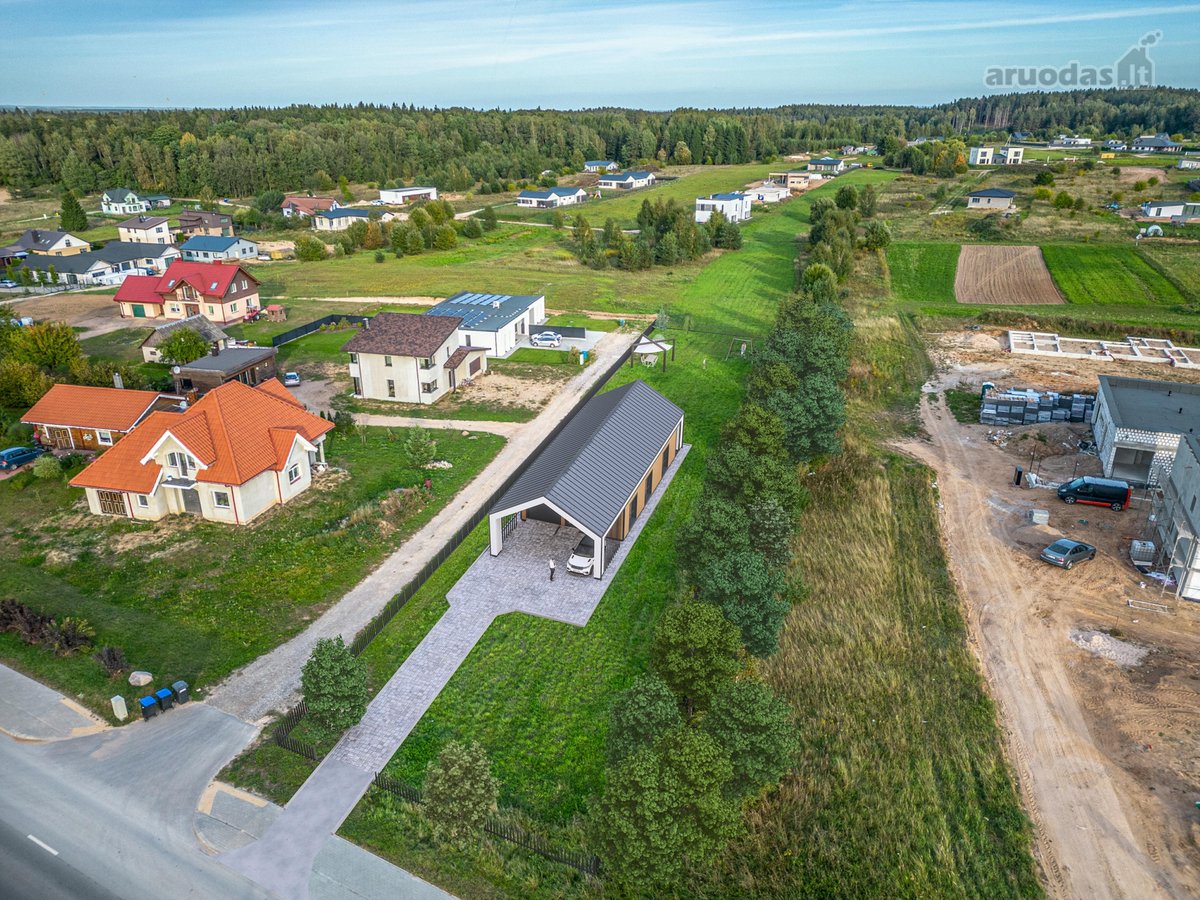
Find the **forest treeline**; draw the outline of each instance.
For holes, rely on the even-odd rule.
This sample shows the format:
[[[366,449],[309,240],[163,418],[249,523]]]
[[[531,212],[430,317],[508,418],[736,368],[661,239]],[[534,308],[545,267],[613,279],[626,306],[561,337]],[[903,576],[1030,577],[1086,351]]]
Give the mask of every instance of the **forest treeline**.
[[[581,168],[584,159],[612,158],[624,165],[639,162],[724,164],[768,159],[782,154],[884,140],[1022,130],[1049,137],[1061,131],[1124,136],[1161,131],[1193,137],[1200,129],[1200,91],[1159,88],[998,95],[927,107],[826,105],[798,105],[767,109],[644,111],[614,109],[581,111],[433,109],[405,105],[301,106],[270,108],[123,111],[115,112],[14,110],[0,111],[0,183],[18,191],[58,184],[82,193],[119,185],[195,197],[205,187],[219,195],[250,196],[269,190],[298,190],[332,178],[384,184],[419,181],[448,190],[465,190],[478,183],[531,179],[548,169]]]

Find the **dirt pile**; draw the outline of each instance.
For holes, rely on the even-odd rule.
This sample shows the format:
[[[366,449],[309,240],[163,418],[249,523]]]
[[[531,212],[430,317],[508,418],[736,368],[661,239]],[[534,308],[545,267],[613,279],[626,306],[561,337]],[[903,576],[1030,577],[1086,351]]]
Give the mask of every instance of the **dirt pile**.
[[[1069,636],[1072,643],[1093,654],[1122,666],[1131,667],[1140,665],[1149,651],[1127,642],[1118,639],[1102,631],[1072,629]]]

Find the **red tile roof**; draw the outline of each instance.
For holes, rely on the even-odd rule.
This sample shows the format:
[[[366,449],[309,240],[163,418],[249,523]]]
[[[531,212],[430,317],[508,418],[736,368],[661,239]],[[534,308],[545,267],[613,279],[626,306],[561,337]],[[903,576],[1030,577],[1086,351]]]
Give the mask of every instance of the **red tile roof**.
[[[184,413],[154,412],[131,433],[70,481],[73,486],[139,493],[153,492],[161,469],[153,461],[141,462],[168,432],[206,468],[199,469],[194,476],[197,481],[218,484],[241,485],[265,471],[283,471],[297,435],[311,442],[332,429],[333,424],[310,413],[275,378],[254,389],[234,380],[210,391]]]
[[[155,290],[159,295],[164,295],[174,290],[180,282],[185,282],[193,287],[204,296],[223,297],[240,271],[247,278],[257,284],[261,283],[239,265],[227,265],[221,262],[199,262],[174,260],[161,277]]]
[[[56,384],[21,418],[24,423],[124,432],[129,432],[160,397],[158,392],[62,384]]]
[[[120,286],[114,298],[114,302],[120,302],[142,304],[162,304],[165,299],[155,291],[159,281],[159,276],[129,275]]]

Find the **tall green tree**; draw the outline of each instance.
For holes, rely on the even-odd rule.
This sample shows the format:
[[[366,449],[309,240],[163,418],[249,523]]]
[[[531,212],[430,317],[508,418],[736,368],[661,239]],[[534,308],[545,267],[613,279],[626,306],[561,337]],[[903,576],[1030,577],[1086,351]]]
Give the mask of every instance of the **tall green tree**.
[[[652,745],[664,734],[679,725],[682,720],[678,700],[664,681],[653,673],[645,673],[637,678],[632,685],[616,698],[610,716],[610,722],[606,740],[606,753],[610,764],[618,763],[640,748]]]
[[[434,241],[434,248],[440,250],[447,250],[454,249],[457,245],[457,233],[452,225],[448,224],[444,224],[436,229]]]
[[[491,764],[484,750],[477,742],[463,743],[452,741],[445,745],[436,758],[427,766],[423,792],[424,812],[438,838],[444,842],[459,845],[480,836],[488,820],[497,811],[498,783],[492,772]]]
[[[655,671],[674,692],[682,697],[688,717],[692,716],[696,709],[705,707],[720,684],[732,677],[742,666],[740,655],[742,644],[737,628],[728,621],[717,606],[689,601],[672,605],[664,612],[656,626],[651,648],[651,660]]]
[[[725,751],[732,763],[732,776],[726,787],[728,796],[739,797],[753,794],[765,787],[776,783],[790,769],[799,745],[791,708],[766,685],[755,679],[740,679],[725,683],[716,694],[701,726]]]
[[[319,238],[308,234],[301,234],[294,239],[294,252],[297,260],[304,261],[316,261],[324,259],[327,253],[326,246]]]
[[[203,357],[209,351],[208,342],[197,331],[189,327],[173,329],[159,345],[160,356],[165,363],[182,365]]]
[[[497,216],[494,208],[489,205],[484,208],[480,215],[481,220],[484,231],[494,231],[498,226]]]
[[[11,343],[10,355],[16,361],[28,363],[48,372],[65,372],[84,357],[76,334],[70,326],[62,322],[41,322],[19,329]]]
[[[301,680],[304,699],[307,711],[321,728],[332,734],[339,734],[359,722],[365,712],[367,704],[367,673],[364,661],[353,656],[340,635],[333,639],[324,638],[317,641],[309,659],[303,667]]]
[[[88,229],[88,219],[86,214],[74,193],[69,189],[63,191],[61,198],[60,227],[65,231],[83,231]]]

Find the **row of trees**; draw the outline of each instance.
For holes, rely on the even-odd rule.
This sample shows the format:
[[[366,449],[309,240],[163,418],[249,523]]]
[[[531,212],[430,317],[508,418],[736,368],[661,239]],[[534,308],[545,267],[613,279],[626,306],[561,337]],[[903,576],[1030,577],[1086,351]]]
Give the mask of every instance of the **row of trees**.
[[[800,587],[788,579],[792,537],[806,496],[796,476],[796,465],[839,450],[838,433],[845,417],[841,385],[847,374],[852,327],[844,312],[832,302],[833,273],[813,271],[809,278],[812,288],[789,299],[781,308],[774,328],[755,353],[744,405],[726,426],[708,462],[704,487],[678,539],[678,557],[687,585],[686,597],[666,610],[654,631],[650,672],[639,678],[614,704],[607,741],[606,789],[592,811],[593,841],[618,892],[661,893],[679,889],[689,870],[705,865],[743,831],[746,806],[790,770],[798,744],[789,706],[754,674],[753,657],[766,657],[776,652],[784,619]]]
[[[281,108],[59,112],[15,110],[0,113],[0,183],[18,190],[55,183],[83,193],[120,184],[194,197],[205,187],[220,195],[251,196],[269,189],[317,188],[315,172],[332,172],[353,182],[391,182],[416,179],[450,191],[537,177],[545,169],[578,171],[587,158],[611,158],[619,162],[734,163],[836,146],[1017,128],[1049,135],[1061,131],[1133,135],[1147,130],[1194,135],[1200,128],[1200,101],[1194,91],[1152,89],[1013,94],[962,100],[930,107],[794,105],[771,109],[643,111],[610,109],[588,111],[421,109],[406,105],[300,106]]]
[[[114,374],[119,373],[125,386],[129,388],[143,388],[148,386],[145,377],[135,368],[87,358],[73,329],[62,322],[48,322],[22,327],[7,321],[0,322],[0,407],[25,408],[32,406],[57,382],[111,387]]]
[[[648,269],[654,264],[668,266],[702,256],[712,249],[738,249],[743,245],[739,225],[728,221],[718,212],[706,223],[699,225],[694,222],[692,210],[673,199],[665,201],[659,199],[653,203],[644,200],[637,219],[639,230],[636,236],[627,235],[612,218],[606,220],[603,230],[598,236],[582,213],[573,222],[573,235],[575,251],[580,261],[595,268],[615,267],[628,270]]]
[[[449,250],[457,246],[460,236],[476,240],[499,226],[493,207],[485,207],[479,214],[463,220],[455,220],[453,206],[440,200],[413,208],[406,221],[395,220],[384,222],[374,215],[368,221],[357,221],[333,238],[334,254],[340,256],[350,255],[359,250],[375,251],[377,261],[383,261],[384,251],[388,250],[398,257],[416,255],[429,250]],[[324,241],[310,233],[302,233],[294,240],[296,257],[303,262],[324,259],[328,253]]]
[[[810,248],[809,261],[820,268],[804,268],[799,257],[796,262],[796,288],[820,302],[831,302],[834,298],[838,281],[846,278],[852,272],[855,251],[861,247],[870,250],[882,250],[890,244],[892,235],[886,223],[875,219],[879,196],[876,186],[868,184],[860,189],[851,184],[844,184],[837,192],[834,198],[822,197],[814,201],[810,210],[811,228],[808,237]]]

